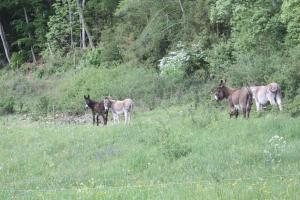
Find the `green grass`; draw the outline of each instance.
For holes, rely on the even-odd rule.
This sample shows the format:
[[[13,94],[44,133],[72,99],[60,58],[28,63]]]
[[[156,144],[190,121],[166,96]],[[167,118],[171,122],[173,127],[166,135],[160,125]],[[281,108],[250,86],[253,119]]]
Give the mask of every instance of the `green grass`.
[[[229,119],[226,112],[210,107],[197,107],[180,107],[162,108],[149,112],[138,112],[134,113],[132,124],[128,126],[111,124],[107,127],[97,127],[90,124],[58,124],[23,120],[18,116],[0,117],[0,135],[0,199],[297,199],[300,195],[300,118],[289,118],[285,113],[271,112],[266,112],[260,115],[254,114],[249,120],[237,119]],[[272,151],[269,141],[275,135],[282,136],[287,144],[278,152],[270,153],[276,160],[272,163],[264,151],[268,149]]]

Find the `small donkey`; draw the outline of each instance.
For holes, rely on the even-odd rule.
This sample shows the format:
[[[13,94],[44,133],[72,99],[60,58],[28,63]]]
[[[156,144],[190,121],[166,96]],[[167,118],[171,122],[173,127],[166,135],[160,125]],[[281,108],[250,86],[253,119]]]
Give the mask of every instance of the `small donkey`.
[[[95,115],[98,115],[96,116],[97,124],[98,127],[99,123],[99,115],[102,116],[104,124],[105,125],[107,125],[108,111],[109,110],[106,110],[104,106],[104,102],[102,101],[98,102],[91,100],[89,95],[87,96],[84,95],[85,103],[85,108],[90,108],[92,110],[93,118],[93,124],[95,124]]]
[[[125,99],[121,101],[119,100],[113,100],[109,95],[107,98],[106,96],[103,102],[104,102],[104,106],[107,111],[110,107],[113,115],[114,123],[118,122],[119,124],[119,114],[120,114],[124,113],[125,119],[125,124],[129,124],[129,123],[131,119],[131,115],[133,111],[133,100],[131,99]]]
[[[230,118],[234,115],[237,119],[239,112],[238,114],[239,110],[242,110],[244,118],[249,118],[250,110],[251,112],[252,100],[252,93],[249,87],[243,87],[238,89],[230,88],[226,86],[226,79],[225,81],[221,80],[219,85],[216,90],[215,95],[215,99],[218,100],[223,100],[224,98],[228,99],[229,106],[230,108],[230,113],[229,111]]]

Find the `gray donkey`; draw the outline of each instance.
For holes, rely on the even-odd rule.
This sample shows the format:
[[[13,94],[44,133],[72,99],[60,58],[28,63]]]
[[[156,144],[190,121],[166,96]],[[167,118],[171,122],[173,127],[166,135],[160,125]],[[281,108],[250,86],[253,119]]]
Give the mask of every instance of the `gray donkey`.
[[[251,112],[252,100],[252,93],[249,87],[243,87],[238,89],[230,88],[226,86],[226,79],[225,81],[221,80],[219,85],[216,90],[215,95],[215,99],[218,100],[223,100],[224,98],[228,99],[229,106],[230,108],[230,113],[229,111],[230,118],[234,115],[237,119],[239,112],[239,110],[242,110],[244,118],[249,118],[250,110]]]
[[[114,124],[115,122],[119,123],[119,115],[124,113],[125,119],[125,124],[129,124],[129,123],[131,119],[131,115],[133,111],[133,104],[134,104],[133,100],[128,98],[121,101],[122,100],[113,100],[112,97],[108,96],[103,100],[105,109],[108,110],[110,107],[113,115]]]
[[[273,82],[269,84],[261,86],[251,86],[250,88],[253,94],[253,97],[255,101],[256,105],[257,112],[259,112],[262,108],[264,106],[269,103],[272,105],[278,105],[280,112],[282,109],[282,94],[280,85],[277,83]]]

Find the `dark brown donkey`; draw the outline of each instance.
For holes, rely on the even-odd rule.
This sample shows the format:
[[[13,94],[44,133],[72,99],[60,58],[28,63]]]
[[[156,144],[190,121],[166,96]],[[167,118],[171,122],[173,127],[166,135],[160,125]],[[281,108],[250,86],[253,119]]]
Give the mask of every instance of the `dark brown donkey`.
[[[250,110],[251,112],[252,100],[252,93],[249,87],[244,87],[237,89],[230,88],[226,86],[226,79],[225,81],[221,80],[219,85],[216,90],[215,95],[215,99],[218,100],[223,100],[224,98],[228,99],[229,106],[230,108],[230,113],[229,111],[230,119],[233,115],[237,118],[239,113],[238,113],[240,109],[241,111],[242,109],[244,118],[249,118]]]
[[[95,124],[95,115],[97,115],[96,117],[97,123],[97,127],[99,124],[99,115],[102,116],[104,124],[105,125],[107,125],[108,112],[109,111],[105,109],[103,101],[98,102],[91,100],[89,95],[87,96],[84,95],[85,103],[85,108],[90,108],[92,110],[93,118],[93,124]]]

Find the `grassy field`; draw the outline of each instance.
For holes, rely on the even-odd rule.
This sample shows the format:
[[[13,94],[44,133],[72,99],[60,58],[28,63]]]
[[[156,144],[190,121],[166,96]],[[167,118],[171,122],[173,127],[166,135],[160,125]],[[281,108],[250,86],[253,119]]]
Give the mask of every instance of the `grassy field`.
[[[291,118],[284,114],[273,111],[259,115],[253,112],[253,116],[249,120],[237,119],[229,119],[226,112],[215,108],[186,106],[180,107],[162,108],[147,112],[135,112],[131,126],[114,125],[110,123],[108,127],[97,127],[90,124],[64,124],[51,122],[31,121],[27,119],[22,120],[20,116],[10,116],[0,118],[0,199],[173,199],[297,199],[300,195],[300,118]]]

